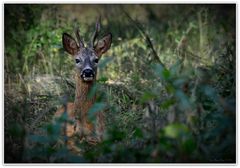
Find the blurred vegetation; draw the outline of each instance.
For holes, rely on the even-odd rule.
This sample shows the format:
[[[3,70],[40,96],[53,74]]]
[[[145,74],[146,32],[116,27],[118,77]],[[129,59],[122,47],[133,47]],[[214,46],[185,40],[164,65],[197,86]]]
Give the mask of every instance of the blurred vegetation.
[[[43,163],[50,162],[79,163],[83,162],[96,163],[231,163],[236,163],[236,33],[236,4],[216,5],[80,5],[24,5],[4,4],[4,11],[4,146],[4,157],[5,163]],[[60,133],[60,124],[66,120],[66,116],[62,116],[57,122],[52,122],[54,112],[63,104],[62,96],[73,102],[75,85],[74,80],[74,64],[71,57],[65,53],[62,46],[61,37],[63,32],[73,33],[74,27],[79,26],[84,40],[88,40],[94,29],[94,23],[100,14],[102,18],[102,35],[108,32],[113,33],[113,42],[110,50],[105,54],[101,60],[97,84],[94,90],[98,95],[98,100],[90,112],[90,118],[96,111],[105,109],[107,130],[104,141],[96,145],[91,145],[84,142],[80,143],[76,139],[76,143],[81,149],[81,155],[69,151],[64,143],[65,138]]]

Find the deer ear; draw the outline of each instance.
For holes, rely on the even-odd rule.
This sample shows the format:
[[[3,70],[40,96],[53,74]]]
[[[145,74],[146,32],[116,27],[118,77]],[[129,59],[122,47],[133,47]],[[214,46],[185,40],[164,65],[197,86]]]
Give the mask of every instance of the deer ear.
[[[112,35],[110,32],[109,34],[105,36],[100,40],[99,40],[94,48],[96,53],[97,53],[98,57],[101,57],[102,53],[103,54],[110,48],[112,40]]]
[[[77,53],[79,49],[79,48],[74,38],[68,34],[67,33],[63,33],[62,37],[62,41],[64,49],[70,54],[73,55],[77,54]]]

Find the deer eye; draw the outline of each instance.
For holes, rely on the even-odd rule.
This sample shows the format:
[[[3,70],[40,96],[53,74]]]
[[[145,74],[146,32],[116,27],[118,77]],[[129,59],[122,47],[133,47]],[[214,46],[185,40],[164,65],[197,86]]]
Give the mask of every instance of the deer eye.
[[[99,59],[97,58],[93,61],[96,63],[98,63]]]
[[[79,59],[75,59],[75,60],[77,64],[81,62],[81,60]]]

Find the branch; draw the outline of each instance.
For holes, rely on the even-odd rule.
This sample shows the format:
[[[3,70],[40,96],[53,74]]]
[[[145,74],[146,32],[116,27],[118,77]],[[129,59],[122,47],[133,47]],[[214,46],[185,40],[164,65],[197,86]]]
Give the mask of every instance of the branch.
[[[122,10],[125,15],[126,15],[130,22],[134,23],[133,24],[137,29],[143,37],[149,46],[152,51],[154,57],[165,69],[165,66],[160,59],[151,41],[149,36],[144,30],[143,26],[138,22],[132,19],[130,15],[123,9]]]

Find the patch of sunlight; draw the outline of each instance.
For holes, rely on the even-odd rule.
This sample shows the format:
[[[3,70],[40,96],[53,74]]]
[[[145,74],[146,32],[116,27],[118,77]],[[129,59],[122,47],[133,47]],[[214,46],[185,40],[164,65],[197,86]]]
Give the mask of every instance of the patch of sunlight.
[[[178,123],[174,123],[172,124],[171,124],[165,127],[164,130],[165,135],[170,138],[178,138],[182,135],[186,134],[190,131],[189,130],[186,125]]]
[[[106,81],[107,84],[114,85],[123,85],[125,83],[121,81],[113,80],[110,79]]]
[[[64,90],[66,90],[66,81],[68,81],[71,83],[72,80],[70,79],[63,79],[60,77],[55,76],[51,75],[41,75],[33,77],[29,77],[26,79],[27,83],[26,85],[27,85],[28,92],[34,94],[45,94],[58,95],[58,96],[64,93]]]

